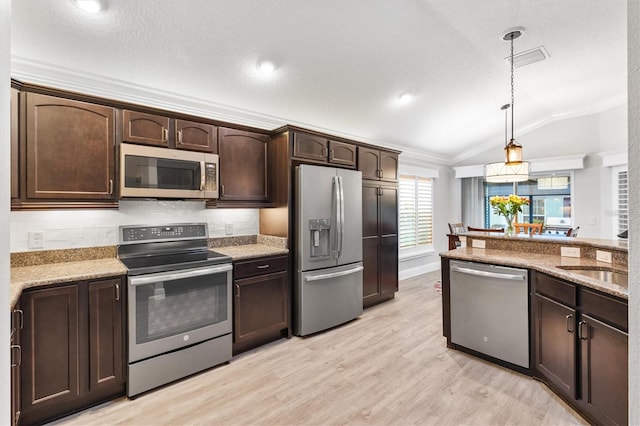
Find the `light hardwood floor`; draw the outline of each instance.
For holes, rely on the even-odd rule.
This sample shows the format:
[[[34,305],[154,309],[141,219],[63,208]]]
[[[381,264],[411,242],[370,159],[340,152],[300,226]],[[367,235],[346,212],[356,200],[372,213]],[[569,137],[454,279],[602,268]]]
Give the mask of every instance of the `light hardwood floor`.
[[[395,300],[367,309],[360,318],[340,327],[306,338],[283,339],[234,358],[230,363],[141,395],[135,400],[119,399],[58,421],[58,425],[185,425],[196,424],[219,425],[324,425],[347,424],[392,425],[416,424],[421,425],[545,425],[586,424],[586,422],[542,384],[530,378],[447,348],[442,332],[440,293],[434,290],[434,282],[440,278],[437,272],[402,281]]]

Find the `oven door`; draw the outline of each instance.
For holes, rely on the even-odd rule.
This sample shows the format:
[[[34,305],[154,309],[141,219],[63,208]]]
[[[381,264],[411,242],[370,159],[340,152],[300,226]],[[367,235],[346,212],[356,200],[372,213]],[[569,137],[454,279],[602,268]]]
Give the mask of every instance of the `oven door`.
[[[128,277],[129,351],[129,362],[134,362],[223,335],[232,333],[232,305],[231,297],[232,263],[207,267]]]

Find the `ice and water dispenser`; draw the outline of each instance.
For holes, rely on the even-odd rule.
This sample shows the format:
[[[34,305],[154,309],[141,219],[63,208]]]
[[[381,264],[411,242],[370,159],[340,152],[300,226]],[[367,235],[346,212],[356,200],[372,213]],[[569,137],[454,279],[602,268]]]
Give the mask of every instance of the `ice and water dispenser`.
[[[330,255],[330,241],[331,219],[309,219],[310,244],[311,246],[310,255],[311,259],[329,257]]]

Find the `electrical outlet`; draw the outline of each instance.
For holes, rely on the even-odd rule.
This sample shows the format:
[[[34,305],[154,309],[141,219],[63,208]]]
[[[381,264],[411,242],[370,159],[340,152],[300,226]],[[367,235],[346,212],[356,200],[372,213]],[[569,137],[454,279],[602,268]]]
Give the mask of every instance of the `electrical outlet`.
[[[225,235],[233,235],[233,224],[231,223],[225,223]]]
[[[33,249],[44,248],[44,232],[39,231],[37,232],[28,232],[28,247],[29,249]]]
[[[472,242],[472,247],[475,248],[479,248],[483,249],[486,247],[486,243],[485,240],[475,239],[473,239]]]
[[[600,250],[596,250],[596,260],[599,261],[608,263],[612,263],[612,256],[611,252],[604,251]]]
[[[580,248],[578,247],[566,247],[562,246],[561,249],[561,256],[564,257],[574,257],[579,258],[580,256]]]

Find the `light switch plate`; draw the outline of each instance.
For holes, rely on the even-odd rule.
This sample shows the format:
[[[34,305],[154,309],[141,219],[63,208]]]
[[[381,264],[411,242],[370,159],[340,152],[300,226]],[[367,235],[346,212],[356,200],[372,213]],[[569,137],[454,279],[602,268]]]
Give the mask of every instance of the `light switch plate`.
[[[596,250],[596,260],[599,261],[608,263],[612,263],[612,256],[611,252],[604,251],[600,250]]]
[[[564,257],[574,257],[579,258],[580,256],[580,248],[578,247],[566,247],[562,246],[561,249],[561,256]]]
[[[472,242],[472,247],[475,248],[479,248],[483,249],[486,247],[486,243],[485,240],[473,239]]]

